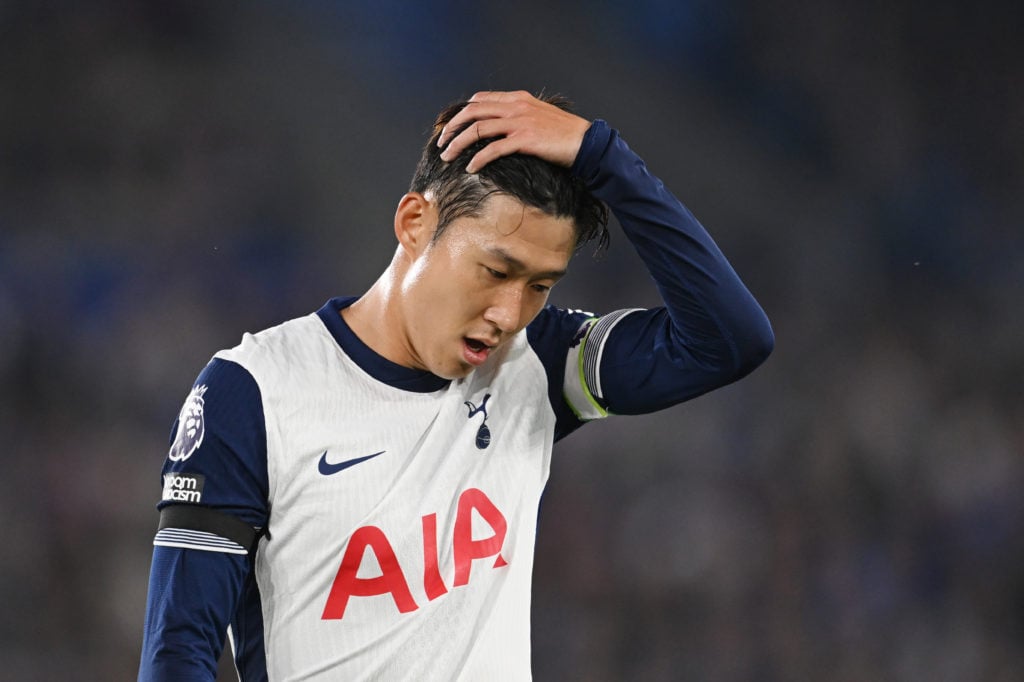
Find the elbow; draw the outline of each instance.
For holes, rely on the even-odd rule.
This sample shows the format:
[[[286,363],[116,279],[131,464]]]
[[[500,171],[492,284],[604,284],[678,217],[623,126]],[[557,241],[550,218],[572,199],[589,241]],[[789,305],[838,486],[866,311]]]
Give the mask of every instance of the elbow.
[[[745,376],[764,363],[774,350],[775,344],[775,336],[767,316],[759,310],[759,314],[748,324],[744,326],[741,333],[734,337],[737,342],[735,348],[736,370],[734,380]]]

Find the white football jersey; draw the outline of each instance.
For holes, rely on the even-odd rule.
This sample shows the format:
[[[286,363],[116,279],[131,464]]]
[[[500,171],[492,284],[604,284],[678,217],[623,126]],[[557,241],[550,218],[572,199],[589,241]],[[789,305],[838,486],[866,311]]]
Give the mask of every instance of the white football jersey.
[[[216,355],[247,368],[260,388],[266,422],[270,520],[256,553],[256,575],[262,600],[268,673],[271,679],[304,679],[329,672],[336,679],[494,680],[530,678],[529,618],[531,577],[537,509],[549,468],[555,417],[548,400],[544,369],[522,333],[468,377],[431,393],[411,393],[369,377],[341,348],[315,314],[245,338],[239,347]]]
[[[164,477],[163,504],[224,510],[261,527],[252,565],[258,589],[243,596],[257,602],[261,628],[246,620],[247,651],[257,631],[269,679],[530,680],[530,595],[538,507],[548,473],[560,408],[562,433],[604,414],[585,379],[609,330],[627,310],[597,320],[587,313],[546,308],[532,327],[515,336],[466,378],[451,381],[390,363],[364,345],[346,325],[339,311],[352,299],[334,299],[315,313],[245,337],[236,348],[219,352],[204,370],[181,412]],[[216,527],[178,523],[172,514],[154,539],[158,545],[248,556],[250,550]]]
[[[589,420],[615,413],[640,415],[677,404],[744,376],[766,358],[775,340],[765,315],[702,226],[604,122],[597,121],[588,130],[573,170],[594,194],[609,205],[655,281],[666,305],[642,311],[619,311],[600,317],[547,307],[523,331],[463,380],[449,381],[389,362],[365,346],[346,325],[339,311],[355,299],[333,299],[316,313],[244,338],[238,347],[218,353],[200,374],[179,415],[162,475],[163,495],[150,579],[140,679],[204,679],[213,673],[228,625],[242,680],[528,680],[530,673],[530,586],[539,500],[549,472],[552,443]]]

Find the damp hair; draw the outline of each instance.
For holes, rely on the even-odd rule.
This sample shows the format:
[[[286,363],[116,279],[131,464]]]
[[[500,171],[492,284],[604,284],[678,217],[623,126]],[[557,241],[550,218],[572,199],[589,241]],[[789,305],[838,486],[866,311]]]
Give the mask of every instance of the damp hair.
[[[467,173],[466,167],[475,154],[496,138],[484,138],[470,145],[456,158],[449,162],[441,160],[437,141],[445,125],[467,105],[467,100],[448,105],[436,118],[429,140],[425,145],[410,186],[410,191],[426,194],[430,192],[437,207],[438,222],[433,241],[439,239],[449,225],[458,218],[479,216],[491,195],[499,194],[511,197],[556,218],[569,218],[574,226],[577,249],[588,243],[597,241],[597,252],[608,246],[608,210],[605,204],[591,195],[582,180],[565,168],[531,155],[515,153],[493,160],[475,173]],[[571,112],[568,101],[562,97],[541,95],[539,99]],[[452,133],[457,135],[464,127]]]

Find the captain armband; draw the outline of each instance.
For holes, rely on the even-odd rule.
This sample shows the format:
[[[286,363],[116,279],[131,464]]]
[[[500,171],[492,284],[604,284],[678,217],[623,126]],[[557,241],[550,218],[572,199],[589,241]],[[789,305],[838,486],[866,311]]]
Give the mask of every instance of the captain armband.
[[[577,333],[567,355],[563,385],[564,398],[576,416],[583,422],[603,418],[610,414],[602,404],[605,397],[601,388],[600,369],[605,344],[611,331],[626,315],[642,309],[641,308],[618,310],[598,318],[592,318],[584,322]]]

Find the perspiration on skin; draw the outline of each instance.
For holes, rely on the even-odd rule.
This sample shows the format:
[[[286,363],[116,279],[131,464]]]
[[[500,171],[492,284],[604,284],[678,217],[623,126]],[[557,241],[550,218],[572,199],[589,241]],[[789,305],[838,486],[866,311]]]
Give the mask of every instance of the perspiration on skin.
[[[448,380],[466,376],[492,352],[527,325],[547,302],[549,291],[566,270],[575,243],[573,227],[567,218],[554,218],[508,197],[497,195],[490,198],[480,217],[457,219],[437,242],[430,239],[430,222],[420,222],[420,217],[403,215],[400,254],[396,277],[400,292],[398,302],[403,332],[380,339],[390,352],[377,351],[398,364],[427,370]],[[411,211],[423,210],[419,207],[405,206]]]
[[[588,122],[524,93],[482,93],[451,118],[452,132],[443,126],[424,152],[439,184],[413,188],[400,199],[393,223],[398,246],[388,267],[361,297],[335,297],[315,312],[245,336],[237,346],[219,351],[194,381],[194,391],[206,390],[203,419],[182,430],[164,463],[163,476],[190,477],[194,483],[167,478],[151,572],[140,679],[213,679],[229,626],[241,678],[289,679],[315,671],[377,679],[530,679],[530,590],[538,511],[555,443],[593,419],[662,410],[744,377],[770,354],[775,339],[763,311],[703,227],[605,121]],[[543,305],[581,239],[581,221],[602,230],[600,200],[614,208],[623,232],[655,280],[664,305],[591,313]],[[484,192],[452,195],[466,211],[453,211],[440,232],[445,181],[460,189],[484,188]],[[178,495],[194,493],[202,498],[186,504]]]
[[[526,93],[477,93],[441,130],[436,143],[442,162],[466,161],[465,172],[473,173],[505,156],[518,154],[537,171],[550,175],[547,183],[557,195],[542,202],[544,192],[519,178],[515,189],[529,200],[524,201],[498,188],[446,224],[445,208],[431,189],[431,178],[455,169],[439,167],[432,144],[427,145],[411,190],[401,198],[393,221],[398,246],[389,268],[360,300],[343,311],[344,319],[367,345],[396,364],[429,371],[448,380],[465,377],[511,337],[526,327],[547,302],[549,290],[565,272],[580,237],[580,221],[587,221],[584,238],[605,231],[606,212],[565,169],[572,165],[590,123],[556,105],[536,99]]]

